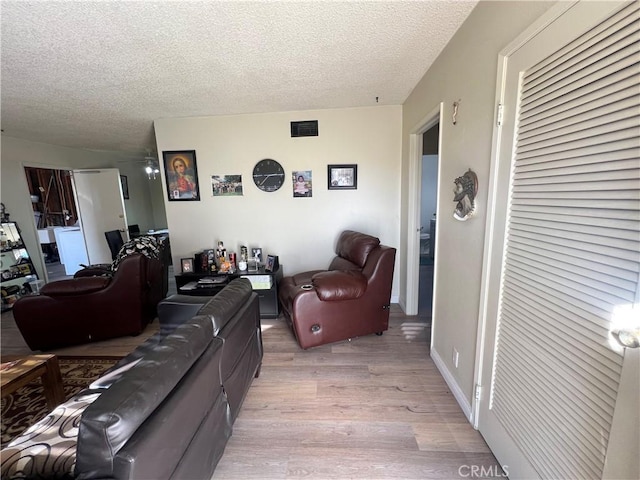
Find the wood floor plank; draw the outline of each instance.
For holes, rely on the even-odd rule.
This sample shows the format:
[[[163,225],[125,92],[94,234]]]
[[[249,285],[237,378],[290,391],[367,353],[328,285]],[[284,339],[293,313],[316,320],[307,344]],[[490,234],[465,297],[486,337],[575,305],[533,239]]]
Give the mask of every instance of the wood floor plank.
[[[483,478],[501,478],[498,464],[481,436],[469,423],[429,355],[431,327],[429,318],[405,316],[395,304],[391,310],[389,330],[381,336],[371,335],[306,350],[301,349],[283,318],[263,320],[264,357],[260,377],[254,380],[234,426],[234,431],[212,479],[440,479],[469,478],[470,467],[483,468]],[[156,320],[139,337],[127,337],[54,351],[66,355],[125,355],[158,330]],[[2,315],[2,353],[30,354],[11,316]]]
[[[268,437],[271,443],[282,447],[295,448],[299,446],[323,448],[341,448],[345,449],[360,448],[392,449],[399,450],[419,450],[411,425],[394,422],[360,422],[348,420],[339,422],[333,421],[315,421],[273,420],[257,419],[253,420],[243,419],[235,423],[233,434],[240,441],[247,446],[253,444],[257,449],[263,446],[261,437]]]

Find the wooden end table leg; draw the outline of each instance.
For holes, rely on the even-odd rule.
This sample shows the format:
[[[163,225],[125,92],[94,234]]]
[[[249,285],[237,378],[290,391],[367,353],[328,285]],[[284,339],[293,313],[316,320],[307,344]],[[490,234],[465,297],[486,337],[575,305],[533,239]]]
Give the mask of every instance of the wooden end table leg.
[[[57,406],[65,401],[65,397],[59,365],[57,357],[53,356],[45,362],[45,372],[42,377],[43,388],[49,410],[54,410]]]

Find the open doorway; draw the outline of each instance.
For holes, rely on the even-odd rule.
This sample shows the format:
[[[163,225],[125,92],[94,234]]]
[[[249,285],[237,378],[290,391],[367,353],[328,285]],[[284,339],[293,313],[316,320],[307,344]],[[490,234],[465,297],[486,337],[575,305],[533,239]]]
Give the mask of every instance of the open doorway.
[[[435,247],[437,199],[438,189],[438,179],[439,157],[438,152],[439,124],[437,123],[423,133],[422,138],[423,142],[420,196],[420,235],[418,307],[418,316],[430,320],[432,315]]]
[[[59,242],[56,238],[57,229],[76,226],[78,222],[78,212],[74,196],[73,187],[71,177],[71,171],[31,167],[25,166],[24,168],[33,209],[34,221],[37,230],[48,281],[71,278],[66,274],[59,247]]]
[[[438,166],[441,160],[440,135],[440,126],[443,121],[443,104],[441,103],[410,130],[409,143],[409,176],[408,207],[406,273],[406,302],[404,307],[407,315],[419,315],[419,300],[422,291],[429,294],[427,306],[423,308],[430,318],[435,306],[437,285],[434,280],[437,276],[437,263],[436,259],[437,243],[437,222],[433,216],[437,209],[437,192],[440,182]],[[421,254],[430,260],[431,271],[427,277],[420,278]],[[432,155],[436,151],[435,164],[432,157],[430,166],[423,166],[424,151]],[[429,170],[427,186],[423,189],[422,168]],[[422,207],[422,195],[436,201],[429,206]]]

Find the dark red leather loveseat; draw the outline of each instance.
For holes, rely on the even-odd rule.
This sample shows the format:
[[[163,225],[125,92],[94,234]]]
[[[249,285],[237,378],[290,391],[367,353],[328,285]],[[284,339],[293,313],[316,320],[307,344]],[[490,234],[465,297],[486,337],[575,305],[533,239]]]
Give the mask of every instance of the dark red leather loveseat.
[[[388,246],[381,245],[378,238],[363,233],[347,230],[340,235],[335,250],[337,255],[330,264],[328,270],[314,270],[283,278],[279,285],[279,299],[286,319],[293,331],[299,344],[303,349],[373,333],[379,334],[388,329],[389,310],[396,249]]]

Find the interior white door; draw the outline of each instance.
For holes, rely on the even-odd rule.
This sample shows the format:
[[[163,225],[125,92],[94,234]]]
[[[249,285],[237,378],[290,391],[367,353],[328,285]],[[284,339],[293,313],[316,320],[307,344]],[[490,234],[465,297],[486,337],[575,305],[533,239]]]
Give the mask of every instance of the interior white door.
[[[506,282],[511,281],[505,274],[511,261],[508,232],[515,171],[514,158],[531,147],[516,144],[519,132],[530,119],[524,120],[522,93],[524,78],[533,66],[573,61],[573,51],[550,60],[562,48],[620,10],[622,2],[580,2],[557,6],[504,58],[499,78],[502,83],[503,124],[498,136],[493,183],[495,203],[488,227],[493,234],[488,247],[485,286],[486,292],[480,341],[479,394],[476,404],[477,426],[510,478],[602,478],[608,443],[613,443],[612,410],[617,404],[629,405],[629,398],[619,399],[620,395],[636,395],[630,401],[637,406],[637,392],[618,389],[624,354],[614,345],[609,346],[605,329],[587,327],[579,322],[584,311],[569,308],[567,324],[577,336],[590,337],[589,341],[602,347],[593,360],[580,350],[571,335],[559,336],[552,329],[530,328],[529,309],[514,310],[504,296]],[[562,368],[572,369],[573,356],[602,370],[593,376],[607,386],[606,392],[581,386],[581,381],[590,385],[591,378],[582,378],[581,365],[567,376]],[[532,353],[527,347],[535,342],[552,355],[570,358],[560,367]],[[637,260],[631,260],[632,268],[626,281],[629,290],[638,292]],[[552,216],[542,215],[533,221],[539,224],[523,237],[544,234],[545,224]],[[557,136],[566,125],[559,121],[550,128],[559,130],[542,135],[543,140]],[[552,326],[565,320],[556,311],[547,311]],[[562,275],[551,260],[548,271],[555,272],[549,285]],[[584,421],[584,427],[578,436],[568,427]],[[598,410],[600,402],[608,404],[601,417],[591,408]],[[588,148],[592,139],[586,138],[581,145],[566,148]],[[584,192],[584,197],[599,203],[597,194]],[[603,324],[610,321],[606,314],[596,320]],[[627,181],[632,181],[637,172],[628,171]],[[631,33],[625,32],[619,35],[638,35],[630,27]],[[511,329],[514,323],[522,326],[522,330]],[[545,106],[535,113],[545,116]],[[530,254],[533,264],[537,262],[535,252]],[[523,296],[530,294],[524,282]],[[637,413],[628,420],[637,422]],[[546,200],[544,195],[539,198],[542,205]],[[596,36],[588,42],[600,42]],[[539,309],[539,305],[531,305],[531,310]],[[629,50],[633,56],[634,42]],[[578,61],[573,65],[579,71]],[[575,205],[566,205],[568,211]],[[520,396],[511,395],[516,390]]]
[[[111,263],[112,256],[105,237],[105,231],[120,230],[123,236],[123,240],[127,241],[127,222],[119,174],[119,169],[85,169],[73,170],[73,177],[77,206],[90,264]]]

